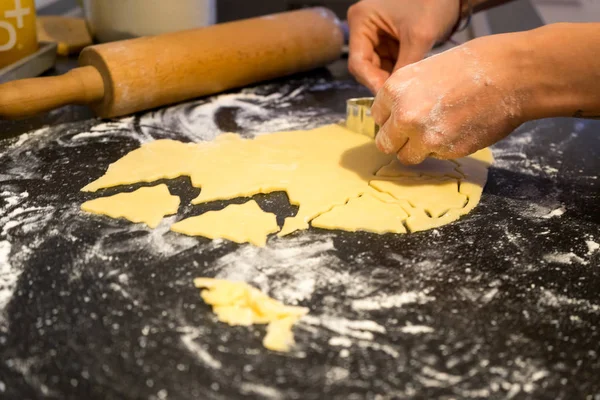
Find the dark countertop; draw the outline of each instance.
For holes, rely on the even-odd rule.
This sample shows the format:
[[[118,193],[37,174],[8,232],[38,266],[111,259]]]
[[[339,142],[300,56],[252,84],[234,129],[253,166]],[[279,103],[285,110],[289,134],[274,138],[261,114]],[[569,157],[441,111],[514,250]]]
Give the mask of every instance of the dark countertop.
[[[322,398],[513,398],[594,399],[600,396],[600,296],[600,251],[595,248],[600,239],[600,121],[559,119],[530,122],[493,148],[496,159],[480,205],[460,221],[432,231],[406,235],[331,232],[314,229],[281,239],[271,238],[266,248],[184,237],[168,231],[168,222],[154,231],[127,222],[81,214],[79,204],[95,195],[80,193],[79,188],[102,174],[109,164],[149,139],[172,138],[188,141],[209,140],[221,131],[234,131],[250,138],[255,132],[312,127],[342,119],[345,98],[367,94],[347,77],[343,61],[330,68],[223,95],[113,121],[93,119],[84,107],[70,107],[27,121],[0,124],[1,133],[14,136],[0,142],[0,398],[15,399],[41,398],[139,399]],[[196,275],[247,279],[279,299],[308,306],[312,313],[296,328],[297,350],[289,354],[270,353],[260,345],[265,327],[233,328],[218,322],[191,283]],[[186,204],[197,193],[183,177],[166,183],[184,199],[178,218],[201,209]],[[263,208],[285,215],[294,212],[284,194],[254,196]]]
[[[379,398],[510,398],[595,399],[600,397],[600,297],[600,249],[595,249],[600,239],[600,121],[559,119],[530,122],[493,148],[496,159],[479,207],[458,222],[432,231],[408,235],[354,234],[313,229],[282,239],[271,238],[265,250],[169,233],[167,222],[154,231],[127,222],[81,214],[79,204],[96,196],[79,192],[81,187],[104,172],[107,165],[146,141],[162,137],[190,141],[209,140],[221,131],[234,131],[250,138],[255,132],[306,128],[342,119],[345,98],[367,94],[351,80],[342,61],[324,70],[120,120],[98,121],[86,107],[68,107],[23,122],[0,122],[0,162],[0,399],[54,398],[127,399],[333,398],[346,399]],[[217,322],[190,281],[197,276],[215,276],[248,280],[279,299],[311,307],[311,314],[296,329],[297,351],[283,355],[267,351],[260,345],[265,327],[233,328]],[[519,0],[486,15],[492,30],[529,28],[538,23],[528,1]],[[166,182],[183,199],[179,216],[225,205],[187,206],[196,192],[184,178]],[[277,212],[279,219],[295,211],[283,193],[254,196],[264,210]],[[76,66],[74,60],[61,59],[55,74]]]

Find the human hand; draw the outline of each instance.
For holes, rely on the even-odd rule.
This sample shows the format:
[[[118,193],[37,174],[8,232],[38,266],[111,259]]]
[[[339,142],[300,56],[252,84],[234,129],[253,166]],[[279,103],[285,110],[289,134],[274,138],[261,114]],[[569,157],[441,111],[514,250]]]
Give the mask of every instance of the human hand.
[[[350,31],[349,52],[349,69],[359,82],[365,85],[375,94],[393,72],[406,65],[422,60],[436,42],[444,38],[450,31],[459,18],[460,0],[363,0],[353,5],[348,12],[348,22]]]
[[[428,157],[451,159],[465,156],[494,143],[507,135],[528,118],[525,111],[530,94],[527,80],[534,80],[523,71],[535,71],[528,64],[530,59],[521,47],[524,40],[519,40],[511,35],[491,36],[474,40],[466,44],[398,70],[386,82],[376,97],[371,111],[375,122],[381,127],[375,140],[379,149],[388,154],[396,153],[400,161],[405,164],[418,164]]]

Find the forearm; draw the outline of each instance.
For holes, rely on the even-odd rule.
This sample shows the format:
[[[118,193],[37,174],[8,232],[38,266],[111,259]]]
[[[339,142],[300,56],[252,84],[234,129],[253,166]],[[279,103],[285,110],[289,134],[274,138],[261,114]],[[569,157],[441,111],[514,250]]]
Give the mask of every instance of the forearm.
[[[561,116],[596,118],[600,117],[600,49],[600,23],[556,24],[523,33],[522,42],[526,45],[519,64],[518,79],[522,85],[520,89],[524,97],[529,99],[524,102],[523,109],[524,116],[528,119]]]

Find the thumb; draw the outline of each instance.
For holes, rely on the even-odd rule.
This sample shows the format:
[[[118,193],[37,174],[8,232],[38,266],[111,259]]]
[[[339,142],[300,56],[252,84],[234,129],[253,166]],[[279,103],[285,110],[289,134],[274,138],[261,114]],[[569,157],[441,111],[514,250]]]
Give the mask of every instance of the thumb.
[[[425,58],[431,47],[427,43],[421,42],[415,43],[417,42],[404,41],[400,46],[398,58],[393,70],[394,72],[403,67],[416,62],[420,61]]]

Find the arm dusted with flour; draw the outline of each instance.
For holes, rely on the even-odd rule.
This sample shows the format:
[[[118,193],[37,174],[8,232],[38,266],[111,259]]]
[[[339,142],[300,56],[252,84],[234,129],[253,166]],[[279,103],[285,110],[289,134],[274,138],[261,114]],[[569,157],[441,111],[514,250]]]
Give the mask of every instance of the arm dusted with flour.
[[[600,115],[600,23],[582,24],[556,24],[525,32],[489,36],[473,40],[451,50],[394,72],[377,95],[372,111],[374,119],[381,127],[377,137],[377,146],[386,153],[397,153],[399,160],[407,164],[421,163],[428,156],[440,158],[458,158],[490,145],[506,136],[522,123],[528,120],[548,117],[569,116],[594,118]]]

